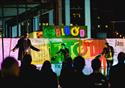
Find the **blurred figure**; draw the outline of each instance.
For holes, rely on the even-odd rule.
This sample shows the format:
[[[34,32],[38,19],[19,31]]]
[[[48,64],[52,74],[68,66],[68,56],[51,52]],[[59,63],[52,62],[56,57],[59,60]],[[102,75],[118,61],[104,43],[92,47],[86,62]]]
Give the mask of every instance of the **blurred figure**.
[[[1,73],[2,77],[7,77],[11,76],[18,77],[19,75],[19,71],[20,71],[17,60],[13,57],[9,57],[11,56],[7,57],[3,60],[3,61],[1,65]]]
[[[83,70],[85,66],[85,61],[83,57],[82,56],[78,56],[74,58],[73,65],[73,71],[74,69],[73,75],[72,88],[88,88],[88,81],[86,80],[88,80],[87,76],[83,73]]]
[[[22,83],[24,86],[25,87],[30,87],[34,88],[39,87],[40,82],[39,81],[39,76],[40,78],[39,73],[40,73],[39,70],[37,70],[35,65],[31,64],[32,60],[32,58],[30,54],[26,54],[25,56],[24,54],[23,61],[20,68],[21,70],[20,69],[20,74],[22,82]]]
[[[55,54],[61,54],[61,60],[62,62],[65,61],[66,58],[69,57],[69,49],[65,47],[67,46],[63,43],[61,45],[61,49]]]
[[[118,55],[117,60],[118,58],[118,64],[113,66],[114,67],[111,67],[109,78],[110,84],[111,84],[111,88],[118,88],[120,86],[123,88],[125,88],[125,83],[124,85],[125,79],[125,66],[124,62],[125,60],[125,53],[124,52],[120,52]]]
[[[32,56],[29,54],[25,54],[27,55],[24,55],[22,64],[21,65],[21,69],[30,69],[35,70],[36,68],[36,66],[30,63],[32,63]]]
[[[62,63],[62,67],[61,72],[59,78],[59,83],[61,87],[62,88],[72,88],[73,74],[72,60],[72,59],[73,58],[69,57]]]
[[[19,39],[17,44],[16,45],[12,50],[14,53],[15,49],[19,48],[18,57],[18,61],[19,59],[22,63],[23,58],[25,54],[30,54],[30,49],[32,49],[36,51],[40,51],[40,49],[38,49],[33,46],[32,45],[30,39],[28,37],[28,33],[25,33],[23,37]]]
[[[106,78],[101,72],[101,63],[98,57],[96,57],[96,58],[92,60],[91,64],[93,71],[94,72],[90,74],[89,77],[89,88],[108,88],[108,82]]]
[[[105,45],[104,50],[103,48],[103,52],[105,55],[107,63],[107,76],[109,76],[109,71],[113,63],[114,50],[114,48],[113,47],[109,45],[110,44],[106,42]]]
[[[41,80],[40,83],[41,81],[41,86],[44,88],[58,88],[58,84],[56,72],[55,74],[52,69],[51,64],[50,62],[46,60],[43,64],[42,68],[41,69],[41,78],[40,76]]]
[[[10,57],[6,57],[3,61],[1,65],[1,76],[0,83],[1,87],[6,88],[8,88],[8,86],[11,88],[17,88],[20,83],[20,69],[17,61],[14,57],[8,56]]]
[[[105,51],[104,51],[96,57],[94,58],[98,59],[97,58],[100,59],[101,63],[101,70],[104,75],[107,76],[107,63]],[[100,58],[98,58],[98,57],[99,57]]]

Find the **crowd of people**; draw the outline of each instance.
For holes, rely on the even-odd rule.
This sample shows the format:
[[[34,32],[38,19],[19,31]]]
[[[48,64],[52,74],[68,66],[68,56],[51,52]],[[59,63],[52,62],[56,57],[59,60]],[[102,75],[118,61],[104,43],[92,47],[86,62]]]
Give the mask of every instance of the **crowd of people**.
[[[32,64],[31,65],[32,60],[32,56],[29,54],[24,55],[21,65],[20,67],[17,60],[17,59],[13,57],[9,56],[4,59],[1,65],[0,78],[0,86],[4,88],[9,88],[7,87],[14,88],[20,87],[23,88],[64,88],[115,88],[121,86],[124,88],[125,74],[125,70],[124,72],[125,66],[124,61],[125,57],[125,53],[124,52],[120,52],[118,55],[117,60],[118,58],[118,64],[114,66],[111,66],[111,68],[109,72],[109,76],[108,80],[107,77],[100,72],[101,64],[101,62],[98,56],[94,58],[91,62],[91,64],[93,71],[90,75],[85,75],[83,72],[83,70],[85,66],[85,58],[82,58],[84,57],[78,55],[78,56],[74,58],[68,57],[63,61],[60,75],[58,78],[56,74],[52,69],[50,61],[45,61],[42,66],[41,69],[38,70],[36,66]]]

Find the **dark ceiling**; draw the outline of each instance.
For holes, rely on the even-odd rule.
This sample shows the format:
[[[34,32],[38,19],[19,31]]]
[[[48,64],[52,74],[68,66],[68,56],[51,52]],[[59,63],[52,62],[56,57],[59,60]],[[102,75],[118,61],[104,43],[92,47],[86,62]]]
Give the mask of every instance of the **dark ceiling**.
[[[118,20],[125,20],[125,10],[124,12],[125,5],[124,0],[91,0],[92,2],[92,4],[93,8],[97,8],[101,10],[109,10],[113,12],[115,14],[112,14],[116,16]]]
[[[43,1],[41,0],[0,0],[0,4],[14,4],[21,3],[19,4],[23,3],[21,4],[28,3],[37,3]],[[47,1],[48,1],[49,0],[47,0]]]

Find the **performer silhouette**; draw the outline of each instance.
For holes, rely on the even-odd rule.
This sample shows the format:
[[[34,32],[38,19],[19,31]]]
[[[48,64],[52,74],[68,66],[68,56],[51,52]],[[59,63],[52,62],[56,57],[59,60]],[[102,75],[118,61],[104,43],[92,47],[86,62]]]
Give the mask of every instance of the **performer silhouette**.
[[[69,55],[69,49],[65,47],[67,46],[63,43],[61,43],[61,48],[56,54],[62,53],[61,54],[63,57],[61,58],[63,62],[64,61],[65,61],[65,60]],[[62,59],[65,58],[64,59],[64,60]]]
[[[105,54],[106,59],[107,63],[107,75],[109,75],[109,71],[113,63],[114,50],[114,48],[113,47],[109,45],[110,44],[106,42],[105,45],[104,49],[103,50],[103,51]]]
[[[30,39],[28,37],[28,33],[25,33],[24,36],[19,39],[16,45],[12,50],[13,52],[18,48],[19,48],[18,57],[18,61],[19,59],[22,63],[24,55],[26,54],[30,54],[30,49],[32,49],[36,51],[40,51],[41,50],[33,46],[32,45]]]

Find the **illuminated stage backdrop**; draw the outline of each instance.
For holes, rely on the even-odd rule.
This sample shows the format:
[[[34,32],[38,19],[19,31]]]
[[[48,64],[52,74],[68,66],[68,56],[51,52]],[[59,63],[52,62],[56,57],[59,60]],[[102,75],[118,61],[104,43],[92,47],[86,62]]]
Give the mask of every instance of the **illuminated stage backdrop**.
[[[3,59],[2,54],[2,39],[0,37],[0,64],[2,62],[2,57]],[[2,65],[0,65],[0,66],[1,66]]]
[[[55,60],[52,61],[52,63],[57,63],[61,61],[61,55],[56,55],[56,53],[60,50],[61,46],[61,43],[65,43],[66,47],[68,48],[70,52],[69,52],[71,57],[73,58],[77,56],[78,54],[82,55],[85,59],[90,59],[90,58],[92,59],[93,58],[102,51],[102,48],[103,50],[105,40],[91,40],[75,38],[54,38],[50,39],[44,38],[41,38],[37,39],[30,39],[32,43],[32,45],[40,49],[42,51],[38,52],[37,52],[33,50],[31,50],[31,54],[33,59],[32,58],[32,63],[38,65],[38,64],[42,64],[45,60],[50,60],[51,62],[51,58],[54,57],[55,57]],[[16,44],[19,38],[4,38],[4,57],[11,55],[9,56],[15,56],[13,57],[17,58],[18,48],[15,53],[11,51],[12,49]],[[0,60],[2,60],[2,42],[0,42],[0,55],[1,53],[0,57]]]
[[[88,39],[72,38],[41,38],[38,38],[34,39],[30,39],[32,43],[32,45],[40,49],[42,51],[38,52],[31,50],[32,60],[32,64],[34,64],[38,66],[42,64],[43,64],[44,61],[47,60],[51,61],[52,64],[57,64],[56,68],[57,67],[61,66],[58,64],[62,61],[61,59],[61,55],[57,55],[56,57],[56,52],[58,52],[59,51],[61,47],[61,43],[63,42],[69,50],[70,51],[70,55],[72,58],[73,59],[79,54],[83,56],[87,62],[85,67],[88,68],[90,68],[91,65],[90,64],[92,59],[96,56],[101,53],[104,47],[105,42],[108,41],[109,45],[113,46],[115,51],[114,58],[113,56],[114,62],[113,64],[117,64],[117,56],[120,51],[121,51],[125,52],[125,39],[105,39],[107,40],[101,39],[103,40],[97,39]],[[15,57],[17,60],[18,54],[18,49],[14,52],[11,51],[11,50],[16,44],[19,38],[4,38],[4,57],[9,56],[9,55]],[[2,41],[0,38],[0,64],[2,61]],[[52,58],[55,57],[55,59]]]
[[[31,50],[32,51],[31,54],[33,58],[33,62],[31,63],[37,64],[41,64],[46,60],[51,60],[51,57],[54,57],[58,51],[59,51],[61,47],[61,43],[65,43],[66,47],[69,49],[71,57],[73,58],[77,56],[78,54],[82,55],[85,59],[92,59],[97,55],[101,53],[104,46],[105,41],[108,41],[110,45],[114,47],[115,52],[115,56],[113,57],[117,57],[117,54],[121,51],[125,52],[124,42],[125,44],[124,39],[111,39],[101,40],[97,39],[95,40],[91,39],[87,39],[71,38],[54,38],[50,39],[44,38],[40,38],[36,39],[30,39],[33,45],[41,50],[42,51],[38,52]],[[4,57],[11,55],[9,56],[15,56],[13,57],[17,58],[18,49],[14,52],[11,51],[11,50],[16,44],[19,38],[4,38]],[[2,41],[0,38],[0,63],[2,60]],[[60,56],[58,55],[57,54],[57,59],[54,59],[56,60],[51,63],[58,63],[60,59],[59,60]]]

